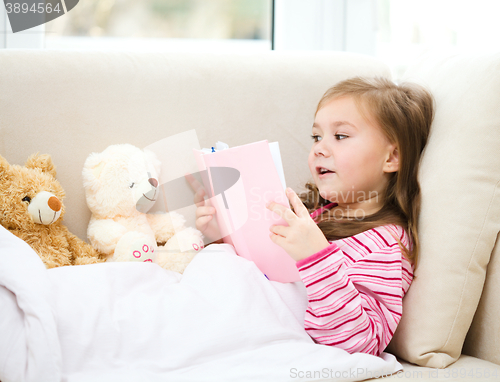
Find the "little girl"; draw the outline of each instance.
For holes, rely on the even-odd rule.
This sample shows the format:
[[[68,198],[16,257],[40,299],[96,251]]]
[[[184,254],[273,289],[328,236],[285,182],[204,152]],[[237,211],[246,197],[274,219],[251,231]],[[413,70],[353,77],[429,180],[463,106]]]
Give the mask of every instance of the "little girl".
[[[305,319],[305,329],[317,343],[339,347],[351,353],[360,352],[378,355],[384,350],[393,336],[402,314],[402,300],[409,288],[418,256],[417,222],[420,203],[420,189],[417,177],[421,154],[427,141],[433,116],[433,98],[425,89],[415,84],[397,85],[386,79],[353,78],[336,84],[324,94],[318,105],[312,130],[313,142],[308,161],[314,182],[306,184],[307,192],[300,197],[289,188],[287,193],[292,209],[277,203],[271,203],[267,206],[287,222],[289,226],[275,225],[270,228],[270,238],[294,259],[307,292],[308,304]],[[196,227],[203,232],[212,218],[215,208],[198,205]]]

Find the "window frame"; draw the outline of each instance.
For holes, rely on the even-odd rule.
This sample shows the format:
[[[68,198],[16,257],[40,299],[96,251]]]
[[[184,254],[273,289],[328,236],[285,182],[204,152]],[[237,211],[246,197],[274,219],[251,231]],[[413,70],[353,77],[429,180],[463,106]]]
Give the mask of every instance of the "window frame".
[[[0,49],[44,49],[45,31],[45,26],[44,24],[22,31],[13,34],[9,21],[8,23],[8,17],[5,5],[0,7],[0,31],[2,31],[0,39]]]
[[[376,0],[272,0],[271,21],[271,50],[324,50],[349,51],[374,55],[376,47]],[[3,32],[3,38],[0,38],[0,48],[13,49],[42,49],[46,48],[45,37],[45,24],[40,25],[25,31],[12,33],[7,17],[6,8],[0,6],[0,27]]]

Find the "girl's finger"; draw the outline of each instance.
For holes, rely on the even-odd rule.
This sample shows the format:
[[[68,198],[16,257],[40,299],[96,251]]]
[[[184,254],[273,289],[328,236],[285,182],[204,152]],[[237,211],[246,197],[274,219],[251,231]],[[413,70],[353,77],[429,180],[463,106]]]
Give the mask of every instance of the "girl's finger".
[[[212,215],[207,215],[205,216],[204,216],[197,218],[196,225],[198,230],[203,231],[211,220],[212,219]]]
[[[279,235],[275,234],[271,232],[270,235],[270,239],[275,243],[281,247],[283,248],[283,243],[284,245],[285,238]]]
[[[187,172],[184,176],[193,190],[194,191],[196,192],[199,188],[202,188],[202,186],[198,181],[192,174],[188,173]]]
[[[205,216],[210,215],[210,216],[215,214],[215,208],[210,206],[201,206],[196,209],[196,218]]]
[[[187,181],[194,192],[195,192],[194,197],[194,202],[196,206],[204,205],[204,199],[203,197],[205,194],[204,188],[192,174],[186,173],[184,176]]]
[[[275,213],[281,217],[289,224],[291,224],[292,220],[297,218],[295,214],[288,208],[278,203],[274,202],[269,202],[266,206],[267,208]]]
[[[286,237],[287,229],[290,228],[285,226],[279,225],[273,225],[270,227],[270,231],[275,234],[284,237]]]
[[[310,217],[309,213],[307,209],[296,193],[290,188],[286,188],[286,194],[291,204],[294,209],[295,213],[298,217]]]
[[[194,198],[194,202],[197,207],[203,206],[205,205],[205,201],[204,197],[205,193],[204,189],[201,188],[195,193]]]

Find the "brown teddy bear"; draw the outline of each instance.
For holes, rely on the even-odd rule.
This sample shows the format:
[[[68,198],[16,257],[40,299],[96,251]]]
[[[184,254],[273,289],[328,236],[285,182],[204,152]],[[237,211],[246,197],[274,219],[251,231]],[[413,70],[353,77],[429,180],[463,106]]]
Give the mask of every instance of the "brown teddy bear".
[[[24,167],[17,165],[11,165],[0,155],[0,224],[12,233],[28,243],[39,256],[47,268],[69,265],[81,265],[102,262],[101,256],[94,248],[71,233],[62,223],[62,219],[65,209],[62,201],[65,195],[64,190],[56,179],[56,171],[50,156],[35,154],[29,157]]]

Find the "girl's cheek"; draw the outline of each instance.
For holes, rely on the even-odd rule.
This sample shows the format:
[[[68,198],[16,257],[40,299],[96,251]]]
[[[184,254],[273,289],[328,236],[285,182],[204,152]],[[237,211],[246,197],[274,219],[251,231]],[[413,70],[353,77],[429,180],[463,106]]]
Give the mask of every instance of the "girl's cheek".
[[[315,153],[311,152],[308,157],[308,166],[310,170],[312,175],[316,174],[315,173],[314,158],[314,154]]]

